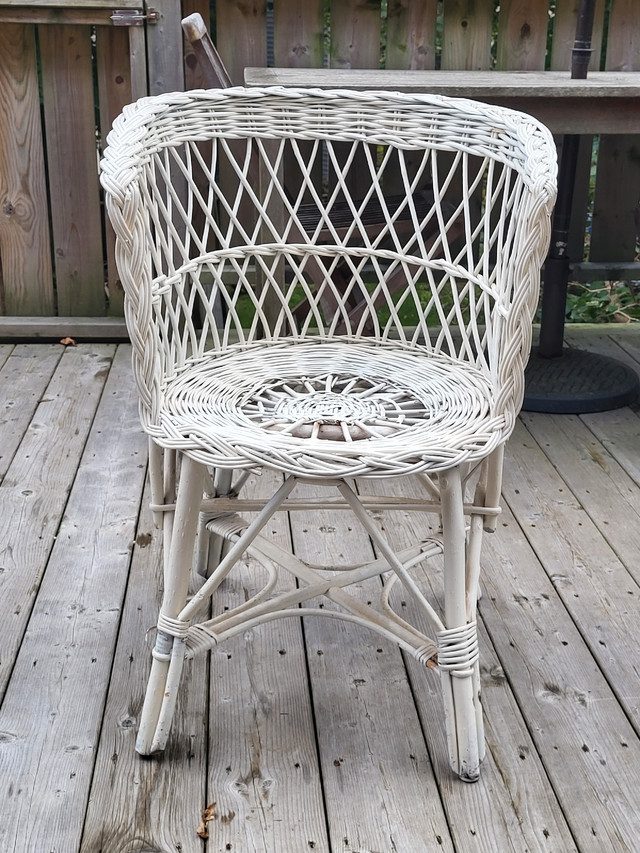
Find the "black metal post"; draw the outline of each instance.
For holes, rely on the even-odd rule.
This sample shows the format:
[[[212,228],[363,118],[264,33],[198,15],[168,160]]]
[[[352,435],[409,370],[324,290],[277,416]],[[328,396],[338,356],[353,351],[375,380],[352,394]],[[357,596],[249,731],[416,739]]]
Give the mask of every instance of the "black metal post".
[[[579,146],[579,135],[566,135],[564,139],[558,178],[558,195],[554,215],[550,250],[545,266],[539,350],[539,354],[544,358],[561,357],[563,349],[564,323],[569,273],[569,261],[567,247]],[[571,79],[586,79],[591,53],[591,42],[595,10],[595,0],[581,0],[572,55]]]
[[[570,268],[567,245],[579,147],[579,135],[565,135],[563,145],[559,173],[558,197],[554,213],[550,251],[545,266],[539,348],[532,353],[526,372],[524,411],[573,414],[611,410],[637,400],[639,387],[638,376],[631,368],[609,357],[572,348],[563,349],[567,291]],[[575,41],[572,55],[571,78],[586,79],[591,52],[591,42],[596,0],[580,0]]]

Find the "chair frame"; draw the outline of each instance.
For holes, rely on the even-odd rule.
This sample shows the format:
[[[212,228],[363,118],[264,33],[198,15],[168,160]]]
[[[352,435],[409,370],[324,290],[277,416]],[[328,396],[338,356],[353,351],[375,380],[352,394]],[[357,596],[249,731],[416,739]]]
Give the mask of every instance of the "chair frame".
[[[117,237],[116,256],[124,288],[142,422],[150,438],[150,476],[153,509],[164,534],[164,588],[150,678],[141,717],[137,749],[143,755],[164,750],[186,660],[273,618],[321,615],[367,625],[441,675],[450,766],[465,781],[476,781],[484,751],[476,617],[482,535],[497,525],[504,446],[521,405],[541,264],[547,248],[556,177],[555,148],[549,132],[528,116],[463,100],[396,94],[235,89],[149,97],[125,109],[109,137],[101,174],[108,209]],[[321,221],[310,233],[299,222],[303,193],[292,199],[284,189],[281,165],[287,144],[300,160],[293,125],[303,138],[348,141],[355,146],[385,145],[404,167],[405,148],[419,150],[438,180],[435,158],[444,150],[453,161],[445,185],[460,162],[466,195],[481,190],[465,159],[478,156],[483,168],[482,200],[487,210],[477,222],[465,197],[450,212],[444,188],[437,190],[427,218],[416,214],[412,179],[404,172],[405,204],[415,228],[402,238],[380,189],[360,202],[350,201],[341,175],[338,188],[353,210],[354,223],[341,232],[330,220],[331,193],[325,208],[304,172]],[[312,511],[318,507],[350,510],[373,541],[379,557],[360,566],[313,566],[270,543],[259,533],[275,511]],[[434,384],[462,408],[453,426],[439,428],[437,404],[425,418],[403,390],[394,406],[402,411],[387,433],[349,416],[295,414],[343,403],[369,370],[378,377],[403,376],[404,387]],[[208,171],[209,197],[204,214],[218,241],[211,251],[190,224],[194,200],[205,200],[184,163],[200,156],[195,147],[173,163],[188,185],[167,178],[170,159],[185,140],[187,145],[208,142],[231,159],[239,190],[229,198],[219,188],[216,167]],[[266,574],[265,587],[244,605],[202,621],[193,621],[245,553],[257,560]],[[416,268],[431,281],[430,304],[445,324],[433,331],[423,315],[416,332],[406,333],[385,283],[386,270],[403,272],[406,292],[415,294]],[[436,514],[441,530],[396,553],[371,514],[385,508]],[[360,497],[352,481],[358,476],[383,478],[412,474],[419,480],[424,498]],[[442,562],[444,603],[440,613],[412,576],[413,566],[429,559]],[[284,472],[284,482],[267,502],[242,495],[249,473],[262,465]],[[249,256],[263,269],[262,291],[252,298],[256,314],[248,331],[239,325],[236,299],[239,288],[253,292],[247,271]],[[428,635],[395,613],[392,589],[399,581],[432,629]],[[372,236],[361,216],[370,198],[379,199],[393,251],[381,247],[380,229]],[[296,318],[281,278],[286,264],[305,295],[307,320]],[[366,606],[346,590],[351,584],[382,575],[380,601]],[[257,205],[256,244],[242,245],[248,234],[238,215],[241,196]],[[231,399],[210,417],[198,406],[203,382],[210,398],[224,382]],[[264,384],[287,414],[283,426],[248,386]],[[224,318],[213,311],[214,297],[200,285],[204,270],[213,275],[215,299],[226,299]],[[332,491],[332,497],[294,497],[296,486],[310,484]],[[369,259],[381,278],[371,295],[364,286],[362,270]],[[278,593],[275,582],[281,569],[299,579],[296,590]],[[376,378],[355,395],[355,408],[380,393]],[[443,280],[454,293],[454,307],[446,311],[440,304]],[[339,260],[347,263],[352,282],[331,280]],[[197,297],[205,313],[203,328],[197,329],[190,312]],[[230,265],[239,281],[226,296],[223,273]],[[237,159],[225,139],[244,139],[246,152]],[[190,597],[193,564],[206,580]],[[462,222],[463,248],[454,250],[454,224]],[[347,297],[358,286],[360,303],[354,316]],[[380,300],[391,311],[386,327],[377,315]],[[255,186],[251,154],[259,155],[259,188]],[[320,596],[337,608],[304,607]],[[241,398],[241,419],[223,414]],[[458,320],[462,343],[456,342],[447,320]],[[494,163],[504,171],[497,190],[492,183]],[[218,206],[232,223],[226,230],[216,220]],[[337,127],[356,111],[359,127]],[[267,372],[285,366],[280,384]],[[460,402],[468,392],[478,411]],[[436,238],[423,235],[436,221]],[[460,306],[469,297],[476,313]]]

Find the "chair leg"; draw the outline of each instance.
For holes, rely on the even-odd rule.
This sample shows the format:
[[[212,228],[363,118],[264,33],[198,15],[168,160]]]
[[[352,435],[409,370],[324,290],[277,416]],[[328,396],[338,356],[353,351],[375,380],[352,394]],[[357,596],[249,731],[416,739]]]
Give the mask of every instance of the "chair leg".
[[[163,597],[160,622],[176,618],[186,604],[205,470],[204,466],[184,456],[182,464],[168,556],[165,560]],[[153,654],[152,668],[141,715],[136,749],[142,756],[161,751],[165,746],[177,697],[177,693],[185,652],[184,640],[159,629]]]
[[[475,619],[469,622],[468,603],[475,595],[475,591],[468,590],[466,539],[461,476],[458,469],[451,469],[439,477],[441,491],[444,557],[444,618],[446,629],[438,633],[438,659],[441,672],[447,737],[451,767],[464,781],[476,781],[479,777],[479,766],[484,753],[484,741],[480,701],[477,634]]]

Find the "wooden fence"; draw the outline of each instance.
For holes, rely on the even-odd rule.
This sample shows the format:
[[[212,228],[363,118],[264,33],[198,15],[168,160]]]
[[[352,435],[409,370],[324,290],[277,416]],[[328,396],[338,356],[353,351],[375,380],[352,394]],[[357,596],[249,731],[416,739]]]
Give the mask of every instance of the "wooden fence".
[[[0,313],[12,317],[41,317],[40,329],[53,317],[100,318],[122,315],[122,293],[113,262],[113,237],[102,211],[97,166],[101,145],[113,119],[124,104],[143,94],[197,87],[200,83],[193,57],[183,49],[179,19],[195,10],[209,18],[209,3],[204,0],[151,0],[152,8],[143,8],[139,0],[71,0],[38,0],[28,5],[10,0],[0,0]],[[568,77],[579,0],[393,0],[216,0],[211,7],[211,30],[234,81],[241,84],[246,66],[272,65],[290,67],[424,69],[505,70],[566,70]],[[638,206],[640,195],[640,136],[608,134],[595,139],[583,135],[569,250],[572,260],[595,262],[591,276],[640,278],[636,265]],[[636,0],[597,0],[591,69],[640,72],[640,24]],[[28,333],[38,326],[28,319],[11,327]]]

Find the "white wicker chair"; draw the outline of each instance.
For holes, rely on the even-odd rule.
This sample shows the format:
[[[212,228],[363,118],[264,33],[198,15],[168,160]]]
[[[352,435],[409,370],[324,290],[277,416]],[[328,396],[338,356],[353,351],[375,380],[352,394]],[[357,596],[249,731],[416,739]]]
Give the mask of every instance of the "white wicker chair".
[[[484,746],[480,705],[476,608],[482,530],[496,527],[503,449],[523,399],[523,377],[555,189],[555,147],[548,131],[526,115],[465,100],[371,92],[237,89],[173,94],[144,99],[126,108],[111,132],[101,171],[107,206],[117,237],[116,256],[123,285],[143,427],[150,437],[150,475],[155,513],[164,517],[165,587],[149,684],[140,724],[138,749],[143,755],[164,749],[184,660],[275,616],[301,616],[299,605],[324,594],[341,609],[306,608],[304,615],[338,615],[382,633],[441,674],[451,767],[465,780],[477,779]],[[262,538],[259,531],[276,510],[307,510],[323,505],[352,511],[374,541],[380,559],[361,567],[311,567]],[[261,561],[269,578],[263,591],[242,607],[194,624],[193,620],[245,551]],[[394,553],[370,511],[389,505],[441,515],[441,532]],[[384,478],[413,475],[422,486],[425,499],[359,498],[352,478]],[[442,554],[445,605],[438,611],[419,587],[411,568]],[[240,493],[250,471],[264,466],[281,471],[283,483],[271,499],[261,503]],[[391,589],[398,580],[432,625],[432,640],[393,611]],[[379,605],[365,606],[347,591],[349,584],[382,574]],[[188,589],[198,527],[198,561],[207,581],[189,600]],[[273,591],[276,566],[296,575],[299,588],[283,595]],[[329,502],[291,496],[300,482],[327,487]],[[371,227],[365,219],[373,204],[384,224]],[[351,215],[336,225],[333,213],[346,208]],[[385,189],[394,180],[394,202],[387,205]],[[258,512],[248,523],[242,511]]]

